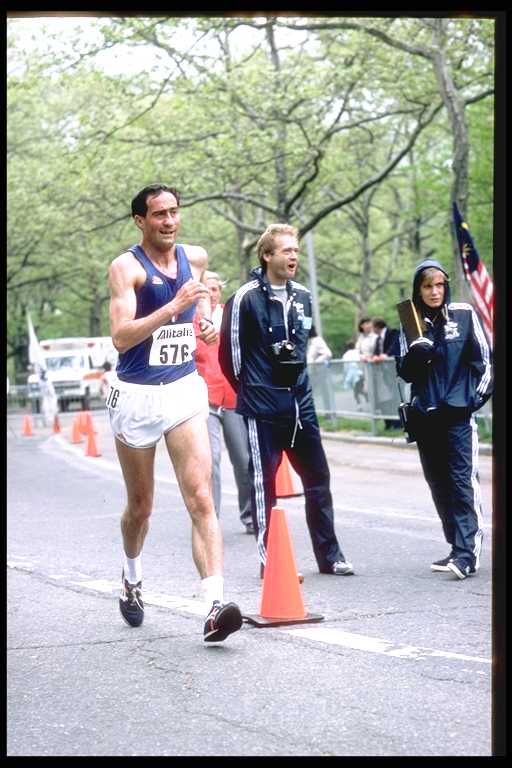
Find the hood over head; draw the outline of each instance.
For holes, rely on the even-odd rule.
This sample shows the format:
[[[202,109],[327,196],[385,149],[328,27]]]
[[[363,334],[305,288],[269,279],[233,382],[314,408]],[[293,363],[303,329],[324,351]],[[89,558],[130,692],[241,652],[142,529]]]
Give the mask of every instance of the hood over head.
[[[423,315],[428,315],[430,311],[428,307],[424,303],[421,298],[419,289],[422,279],[422,275],[425,269],[434,268],[442,272],[445,276],[445,290],[443,306],[445,306],[450,303],[450,296],[449,275],[448,273],[441,263],[433,259],[425,259],[416,266],[413,278],[413,292],[412,299],[417,308],[420,310]]]

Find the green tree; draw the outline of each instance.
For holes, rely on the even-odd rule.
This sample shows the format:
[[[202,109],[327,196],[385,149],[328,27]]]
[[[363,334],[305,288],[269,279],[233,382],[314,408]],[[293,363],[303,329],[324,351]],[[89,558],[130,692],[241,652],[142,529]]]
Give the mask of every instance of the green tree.
[[[203,244],[209,252],[211,266],[225,274],[234,290],[254,263],[254,243],[266,224],[275,219],[298,224],[302,236],[314,231],[322,313],[328,333],[349,336],[359,312],[387,314],[422,254],[446,254],[451,233],[446,211],[452,183],[453,125],[441,97],[432,59],[381,39],[370,28],[429,51],[436,50],[433,26],[416,19],[366,21],[329,19],[346,27],[335,29],[310,18],[304,31],[296,20],[273,18],[180,18],[132,17],[92,22],[93,42],[78,33],[47,39],[44,53],[9,36],[8,56],[12,66],[8,82],[8,354],[18,356],[24,339],[24,307],[31,306],[37,329],[43,336],[104,333],[108,330],[106,274],[111,259],[139,237],[130,217],[129,200],[139,187],[157,179],[177,184],[182,192],[183,221],[182,240]],[[468,178],[472,193],[472,231],[480,248],[492,246],[492,99],[482,97],[488,89],[492,55],[491,21],[451,20],[437,32],[445,36],[438,42],[468,122],[469,155]],[[137,74],[109,74],[100,66],[103,55],[120,47],[144,53],[148,64]],[[303,275],[308,280],[305,257]]]

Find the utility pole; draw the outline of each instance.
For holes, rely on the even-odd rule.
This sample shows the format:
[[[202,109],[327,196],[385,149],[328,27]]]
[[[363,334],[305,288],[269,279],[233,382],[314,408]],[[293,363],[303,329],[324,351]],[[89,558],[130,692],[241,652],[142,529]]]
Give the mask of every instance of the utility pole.
[[[313,321],[316,331],[319,336],[323,336],[318,295],[316,273],[316,266],[313,243],[313,236],[311,230],[305,233],[305,240],[308,259],[309,287],[312,295],[313,309]]]

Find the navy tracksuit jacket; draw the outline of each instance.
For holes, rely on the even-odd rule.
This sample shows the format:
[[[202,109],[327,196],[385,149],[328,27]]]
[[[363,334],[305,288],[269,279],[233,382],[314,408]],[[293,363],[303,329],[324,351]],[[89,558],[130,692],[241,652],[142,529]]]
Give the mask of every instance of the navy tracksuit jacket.
[[[482,508],[478,469],[478,435],[474,412],[480,408],[492,394],[491,350],[479,317],[471,305],[464,302],[450,302],[448,282],[445,282],[445,304],[435,319],[422,302],[419,292],[422,271],[428,267],[439,269],[447,276],[445,270],[436,260],[426,260],[416,267],[413,284],[413,300],[422,317],[426,329],[421,337],[409,345],[402,328],[400,335],[400,357],[397,364],[398,375],[411,384],[411,425],[418,447],[423,470],[448,543],[451,547],[451,554],[478,570],[483,536],[482,525]]]
[[[244,416],[248,427],[251,458],[250,466],[253,482],[253,513],[260,562],[265,564],[270,512],[276,501],[275,476],[283,449],[302,482],[305,496],[306,519],[316,560],[321,572],[331,572],[332,564],[344,558],[335,533],[329,469],[323,448],[306,366],[306,348],[312,322],[311,297],[309,290],[295,281],[288,281],[286,286],[287,300],[286,308],[274,294],[263,271],[258,267],[251,272],[251,280],[240,287],[227,301],[224,309],[220,340],[219,359],[224,374],[237,393],[237,411]],[[296,361],[290,364],[290,378],[272,350],[272,345],[288,339],[295,345]]]

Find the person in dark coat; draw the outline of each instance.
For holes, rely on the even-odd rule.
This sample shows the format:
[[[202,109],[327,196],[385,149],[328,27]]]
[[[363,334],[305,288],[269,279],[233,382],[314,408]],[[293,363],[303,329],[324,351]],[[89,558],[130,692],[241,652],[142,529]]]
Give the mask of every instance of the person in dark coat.
[[[414,273],[412,297],[423,327],[422,335],[409,343],[402,327],[400,333],[400,354],[397,373],[411,384],[410,428],[417,444],[423,470],[450,549],[447,556],[430,564],[433,572],[449,572],[461,580],[478,573],[483,535],[482,505],[478,471],[478,431],[474,414],[492,395],[491,349],[480,319],[474,308],[467,302],[450,302],[449,274],[437,260],[425,260],[418,265]]]
[[[396,398],[394,394],[397,389],[396,378],[396,364],[391,364],[399,355],[399,333],[397,329],[389,328],[385,320],[381,318],[373,318],[373,330],[376,335],[373,353],[370,361],[378,366],[374,371],[374,376],[376,399],[380,412],[385,414],[396,411]],[[399,419],[385,419],[385,430],[400,428],[401,425]],[[382,361],[385,365],[379,365]]]
[[[346,561],[335,533],[333,503],[330,487],[330,473],[322,443],[306,364],[307,346],[312,324],[312,307],[310,290],[294,280],[298,264],[299,250],[297,230],[286,224],[271,224],[256,244],[260,266],[252,270],[249,281],[241,286],[226,302],[221,326],[219,360],[224,374],[237,393],[237,411],[243,415],[248,427],[251,458],[250,469],[253,482],[253,512],[261,575],[266,564],[268,535],[271,511],[276,502],[275,475],[284,450],[304,487],[306,519],[319,572],[333,575],[353,574],[352,564]]]

